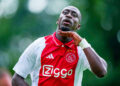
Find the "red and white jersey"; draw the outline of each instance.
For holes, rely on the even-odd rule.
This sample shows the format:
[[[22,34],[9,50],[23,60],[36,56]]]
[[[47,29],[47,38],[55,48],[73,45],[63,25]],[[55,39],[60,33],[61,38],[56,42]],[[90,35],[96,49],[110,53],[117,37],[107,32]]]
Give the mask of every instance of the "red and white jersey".
[[[24,52],[19,59],[19,60],[13,69],[16,73],[25,78],[26,78],[29,73],[31,75],[32,85],[33,86],[81,86],[82,77],[83,75],[83,71],[87,69],[90,69],[90,67],[86,57],[83,51],[80,46],[76,46],[73,42],[73,40],[69,42],[64,44],[56,38],[55,33],[53,33],[53,35],[42,37],[34,41]]]

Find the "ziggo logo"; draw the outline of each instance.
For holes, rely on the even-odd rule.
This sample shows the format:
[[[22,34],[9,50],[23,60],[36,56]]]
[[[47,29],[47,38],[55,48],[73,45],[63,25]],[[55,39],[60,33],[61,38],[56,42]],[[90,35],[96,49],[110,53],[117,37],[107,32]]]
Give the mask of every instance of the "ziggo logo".
[[[61,69],[61,70],[58,68],[54,68],[53,65],[43,65],[43,71],[42,72],[43,76],[45,76],[49,77],[53,75],[55,77],[59,77],[60,76],[62,78],[66,78],[68,76],[72,75],[73,71],[72,69],[69,70],[65,69]]]

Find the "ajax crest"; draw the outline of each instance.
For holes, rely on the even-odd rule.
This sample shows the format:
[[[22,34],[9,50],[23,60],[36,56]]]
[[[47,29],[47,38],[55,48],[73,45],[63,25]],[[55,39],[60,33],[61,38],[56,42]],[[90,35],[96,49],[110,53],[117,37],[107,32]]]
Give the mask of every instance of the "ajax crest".
[[[74,53],[70,52],[68,53],[67,53],[65,57],[67,62],[72,63],[76,60],[76,57]]]

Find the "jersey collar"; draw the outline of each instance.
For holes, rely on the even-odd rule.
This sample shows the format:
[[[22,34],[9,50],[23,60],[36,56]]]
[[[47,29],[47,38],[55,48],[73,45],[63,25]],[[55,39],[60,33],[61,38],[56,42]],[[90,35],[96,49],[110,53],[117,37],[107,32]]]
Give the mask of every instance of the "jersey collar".
[[[65,43],[65,44],[61,42],[61,41],[56,38],[56,32],[54,32],[53,35],[53,40],[56,46],[60,46],[65,45],[69,47],[70,48],[75,49],[75,45],[74,42],[73,44],[74,40],[69,41],[71,42]]]

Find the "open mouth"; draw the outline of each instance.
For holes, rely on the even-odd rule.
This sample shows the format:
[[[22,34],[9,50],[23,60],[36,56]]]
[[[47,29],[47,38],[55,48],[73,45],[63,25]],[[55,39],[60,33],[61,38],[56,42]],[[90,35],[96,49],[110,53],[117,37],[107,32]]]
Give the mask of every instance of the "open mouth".
[[[63,24],[66,25],[72,25],[72,22],[70,20],[66,19],[64,21],[63,19]]]

